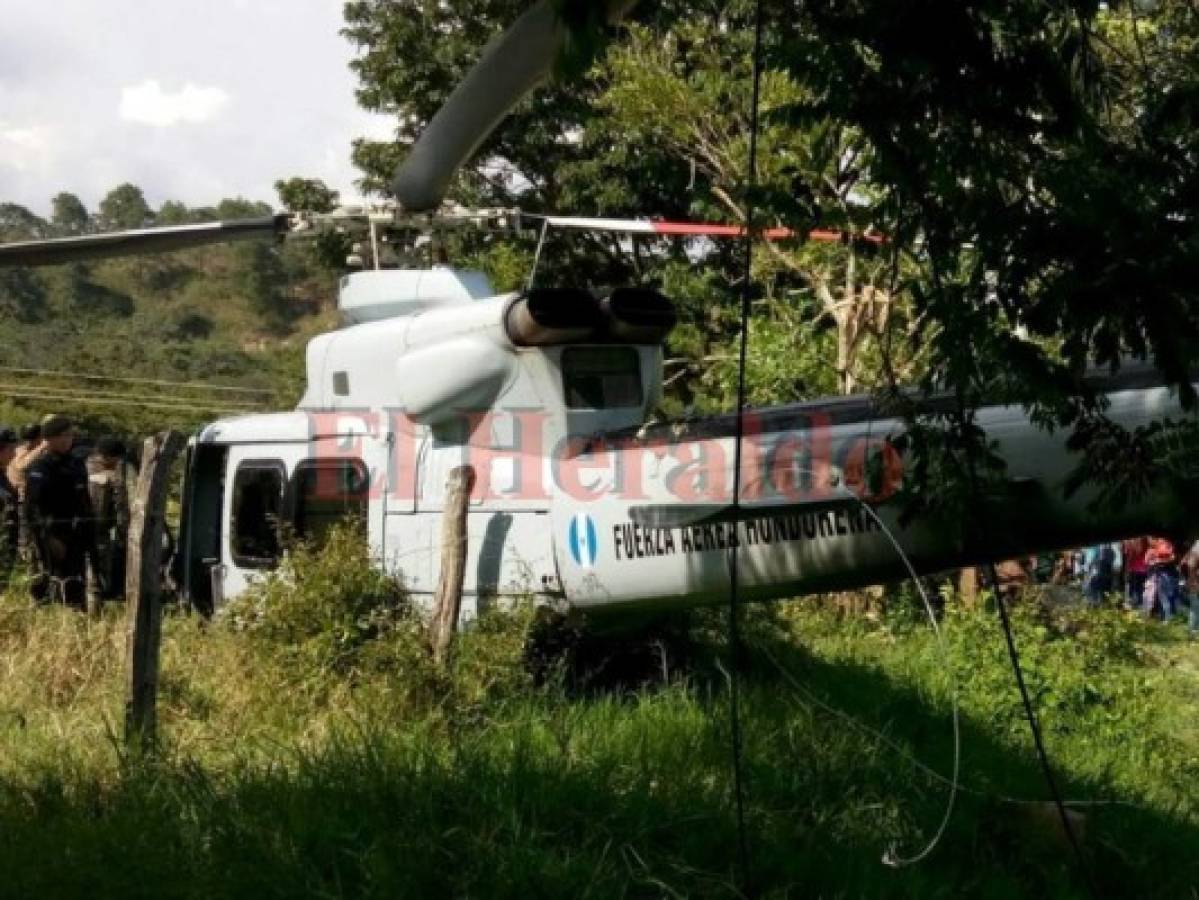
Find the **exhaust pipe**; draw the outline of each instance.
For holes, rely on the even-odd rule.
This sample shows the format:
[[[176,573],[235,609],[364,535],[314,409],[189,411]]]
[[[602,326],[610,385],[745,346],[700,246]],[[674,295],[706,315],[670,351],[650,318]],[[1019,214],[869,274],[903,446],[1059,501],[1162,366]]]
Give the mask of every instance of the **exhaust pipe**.
[[[673,303],[662,294],[649,289],[624,287],[613,290],[600,301],[587,290],[575,288],[536,288],[512,301],[504,316],[505,332],[514,345],[523,347],[550,346],[573,343],[606,342],[655,345],[661,343],[678,321]]]
[[[603,314],[595,297],[588,291],[571,288],[536,288],[517,298],[508,308],[504,317],[505,332],[514,345],[523,347],[548,346],[580,342],[590,339],[599,331],[603,323]]]
[[[615,289],[599,302],[606,321],[607,336],[616,341],[637,344],[660,344],[677,323],[676,311],[671,301],[659,292],[650,289],[625,287]]]

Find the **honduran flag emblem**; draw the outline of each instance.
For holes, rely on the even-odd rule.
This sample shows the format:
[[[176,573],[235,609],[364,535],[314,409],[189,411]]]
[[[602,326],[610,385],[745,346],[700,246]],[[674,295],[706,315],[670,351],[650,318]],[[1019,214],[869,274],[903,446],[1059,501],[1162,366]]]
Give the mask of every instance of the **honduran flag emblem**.
[[[571,554],[576,564],[585,568],[591,568],[595,563],[598,553],[598,537],[595,524],[591,517],[584,513],[577,513],[572,517],[568,535],[568,542]]]

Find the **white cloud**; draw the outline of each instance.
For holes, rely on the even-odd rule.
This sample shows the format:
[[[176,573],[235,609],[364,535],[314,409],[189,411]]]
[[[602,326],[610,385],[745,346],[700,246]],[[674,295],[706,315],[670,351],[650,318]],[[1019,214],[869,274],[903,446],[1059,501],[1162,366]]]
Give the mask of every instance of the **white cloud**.
[[[397,120],[363,111],[355,101],[356,78],[348,65],[357,51],[340,33],[343,0],[220,0],[192,3],[133,0],[56,0],[52,3],[0,0],[0,131],[20,133],[0,139],[0,202],[18,202],[43,215],[50,213],[50,198],[63,189],[77,194],[92,209],[112,187],[128,181],[142,188],[152,206],[170,199],[201,207],[235,195],[275,203],[274,181],[295,175],[321,178],[350,202],[358,195],[352,183],[361,176],[349,160],[353,137],[390,138]],[[228,95],[218,108],[196,103],[196,93],[215,88]],[[279,52],[305,63],[279,70]]]
[[[216,118],[229,101],[229,95],[220,88],[200,86],[188,81],[180,90],[174,92],[164,91],[157,79],[148,79],[140,84],[122,87],[119,114],[123,120],[159,127],[170,127],[182,122],[195,123],[206,122]]]
[[[29,171],[43,168],[53,149],[50,131],[47,127],[35,125],[22,127],[0,120],[0,161],[18,171]]]
[[[45,129],[34,127],[24,128],[8,127],[6,123],[0,122],[0,140],[26,151],[39,151],[46,147],[47,142]]]

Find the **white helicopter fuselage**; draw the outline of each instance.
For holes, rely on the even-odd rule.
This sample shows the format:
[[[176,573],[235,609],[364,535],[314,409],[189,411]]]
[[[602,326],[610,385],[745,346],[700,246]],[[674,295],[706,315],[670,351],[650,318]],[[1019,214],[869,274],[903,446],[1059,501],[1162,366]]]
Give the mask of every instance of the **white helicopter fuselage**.
[[[203,428],[190,444],[184,501],[183,574],[185,589],[199,608],[212,607],[240,592],[279,561],[278,524],[302,538],[349,514],[364,523],[374,559],[402,576],[414,595],[429,595],[437,579],[440,555],[438,539],[447,476],[454,467],[470,463],[478,473],[478,487],[470,505],[466,607],[468,615],[477,596],[532,594],[562,597],[550,532],[555,492],[552,461],[572,437],[639,425],[659,399],[661,343],[557,344],[555,334],[530,335],[539,344],[520,347],[509,335],[520,294],[494,296],[482,275],[439,269],[420,272],[384,270],[346,275],[339,302],[348,326],[312,340],[307,350],[308,389],[295,412],[221,420]],[[620,386],[611,403],[566,402],[563,372],[603,391],[605,376]],[[590,370],[614,365],[624,368],[610,377]],[[567,337],[595,327],[589,324],[562,330]]]
[[[750,413],[743,425],[740,509],[732,509],[735,438],[733,417],[673,426],[642,427],[661,394],[661,311],[651,296],[616,297],[579,316],[588,299],[578,292],[493,296],[483,276],[442,269],[425,272],[368,271],[344,278],[340,304],[349,326],[312,340],[307,352],[308,388],[296,411],[218,421],[200,431],[189,448],[182,547],[184,590],[198,608],[211,611],[278,564],[284,542],[280,531],[311,538],[348,515],[362,523],[376,564],[402,577],[413,597],[430,597],[438,581],[446,482],[453,468],[470,465],[477,479],[467,515],[467,554],[463,608],[468,618],[494,597],[527,596],[597,614],[685,608],[728,598],[730,550],[736,546],[744,598],[765,599],[872,584],[907,574],[909,563],[922,572],[1183,525],[1189,512],[1178,498],[1154,494],[1116,511],[1094,511],[1092,490],[1066,497],[1065,484],[1077,462],[1061,437],[1034,427],[1019,407],[986,407],[978,418],[1007,464],[1013,496],[976,513],[988,517],[984,547],[970,528],[901,521],[894,495],[903,475],[903,459],[893,446],[903,424],[878,414],[867,397],[846,398]],[[1128,427],[1180,414],[1173,393],[1135,376],[1108,385],[1111,418]]]

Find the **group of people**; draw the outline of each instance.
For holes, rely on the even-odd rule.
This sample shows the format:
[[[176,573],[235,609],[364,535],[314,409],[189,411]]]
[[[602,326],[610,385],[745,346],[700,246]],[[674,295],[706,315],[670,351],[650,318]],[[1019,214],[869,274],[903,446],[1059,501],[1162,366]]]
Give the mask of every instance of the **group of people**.
[[[1199,634],[1199,540],[1180,554],[1173,542],[1166,538],[1145,536],[1109,544],[1101,544],[1063,554],[1052,563],[1052,573],[1047,580],[1060,583],[1073,582],[1080,585],[1088,602],[1097,606],[1111,596],[1121,596],[1130,609],[1139,610],[1147,618],[1159,618],[1167,621],[1187,611],[1191,635]]]
[[[16,566],[23,563],[31,573],[31,590],[36,601],[60,602],[76,608],[97,607],[104,600],[124,596],[124,564],[129,515],[125,447],[119,439],[103,437],[91,448],[77,446],[75,424],[63,415],[51,415],[18,433],[0,425],[0,575],[6,582]]]

